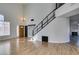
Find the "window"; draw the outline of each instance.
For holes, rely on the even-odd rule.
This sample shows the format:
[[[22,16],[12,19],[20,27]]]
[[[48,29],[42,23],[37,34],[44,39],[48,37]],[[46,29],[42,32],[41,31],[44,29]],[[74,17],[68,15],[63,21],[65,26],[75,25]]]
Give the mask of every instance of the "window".
[[[5,22],[4,20],[4,16],[2,15],[0,15],[0,36],[10,35],[10,22]]]
[[[4,35],[10,35],[10,22],[4,22]]]
[[[0,15],[0,22],[4,22],[4,16],[2,15]]]

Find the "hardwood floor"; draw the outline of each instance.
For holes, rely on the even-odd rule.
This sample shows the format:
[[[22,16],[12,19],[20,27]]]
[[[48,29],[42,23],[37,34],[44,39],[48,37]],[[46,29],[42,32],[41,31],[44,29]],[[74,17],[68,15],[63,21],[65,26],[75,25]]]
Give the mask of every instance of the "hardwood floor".
[[[79,53],[79,48],[72,44],[66,43],[58,43],[60,44],[56,43],[48,43],[42,42],[44,43],[40,42],[28,41],[31,39],[29,38],[16,38],[18,39],[13,39],[4,41],[0,41],[0,54],[3,55],[8,55],[6,54],[10,55],[8,54],[13,55],[78,55]]]

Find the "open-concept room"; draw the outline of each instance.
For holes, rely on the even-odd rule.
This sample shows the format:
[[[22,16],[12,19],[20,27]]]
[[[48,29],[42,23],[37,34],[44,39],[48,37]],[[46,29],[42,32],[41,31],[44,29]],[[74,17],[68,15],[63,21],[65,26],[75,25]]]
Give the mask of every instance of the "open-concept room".
[[[79,3],[0,3],[0,55],[79,55]]]

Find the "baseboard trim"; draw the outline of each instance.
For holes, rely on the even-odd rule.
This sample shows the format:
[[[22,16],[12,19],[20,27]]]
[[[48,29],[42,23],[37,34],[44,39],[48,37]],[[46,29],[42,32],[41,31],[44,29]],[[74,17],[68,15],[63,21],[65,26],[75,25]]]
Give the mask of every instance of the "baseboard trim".
[[[48,41],[48,43],[69,43],[71,41],[58,41],[60,42],[56,41]],[[38,41],[43,42],[40,40],[35,40]]]
[[[20,37],[11,37],[4,39],[0,39],[1,40],[7,40],[19,38]]]
[[[69,43],[71,41],[47,41],[50,43]]]

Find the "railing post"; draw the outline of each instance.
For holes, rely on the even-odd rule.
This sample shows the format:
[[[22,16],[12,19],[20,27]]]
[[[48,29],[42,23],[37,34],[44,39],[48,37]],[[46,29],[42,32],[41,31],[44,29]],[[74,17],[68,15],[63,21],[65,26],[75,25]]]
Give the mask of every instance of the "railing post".
[[[37,28],[36,32],[38,32],[38,25]]]
[[[53,17],[55,17],[55,12],[54,10]]]
[[[32,32],[32,36],[34,36],[34,29]]]
[[[43,27],[43,20],[41,23],[41,30]]]
[[[49,20],[48,17],[47,15],[47,17],[47,25]]]

